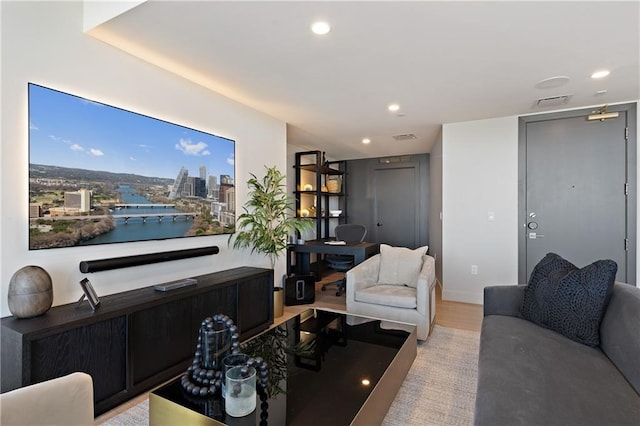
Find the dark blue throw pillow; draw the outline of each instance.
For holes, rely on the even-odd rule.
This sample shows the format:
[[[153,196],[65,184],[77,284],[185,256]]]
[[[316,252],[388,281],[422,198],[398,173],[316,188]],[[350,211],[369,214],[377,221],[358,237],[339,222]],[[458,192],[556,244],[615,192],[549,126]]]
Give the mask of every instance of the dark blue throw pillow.
[[[600,324],[610,298],[617,270],[617,264],[611,260],[599,260],[581,269],[554,253],[548,253],[534,268],[525,291],[521,314],[523,318],[555,331],[575,341],[591,346],[598,346],[600,342],[599,335]]]

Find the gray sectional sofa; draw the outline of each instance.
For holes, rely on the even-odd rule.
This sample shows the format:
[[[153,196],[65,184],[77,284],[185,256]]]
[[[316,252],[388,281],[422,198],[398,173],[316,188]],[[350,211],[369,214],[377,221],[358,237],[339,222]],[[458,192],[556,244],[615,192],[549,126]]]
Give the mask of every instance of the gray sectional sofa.
[[[600,343],[595,348],[578,342],[522,318],[521,311],[526,285],[486,287],[484,293],[484,316],[481,334],[474,424],[479,426],[526,425],[564,425],[595,426],[640,425],[640,289],[628,284],[615,283],[600,326]]]

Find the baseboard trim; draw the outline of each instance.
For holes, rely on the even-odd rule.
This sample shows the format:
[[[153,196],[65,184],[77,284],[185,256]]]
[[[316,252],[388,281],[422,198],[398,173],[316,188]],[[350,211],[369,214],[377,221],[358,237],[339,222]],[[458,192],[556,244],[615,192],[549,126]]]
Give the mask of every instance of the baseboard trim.
[[[442,297],[443,301],[449,301],[482,305],[483,303],[483,293],[478,294],[476,293],[446,290],[446,286],[442,286]]]

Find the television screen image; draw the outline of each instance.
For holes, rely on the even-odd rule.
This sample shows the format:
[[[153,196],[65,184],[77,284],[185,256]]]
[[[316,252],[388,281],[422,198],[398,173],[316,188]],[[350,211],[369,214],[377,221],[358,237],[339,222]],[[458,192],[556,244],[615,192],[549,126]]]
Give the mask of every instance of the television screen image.
[[[233,233],[235,228],[235,144],[232,140],[34,84],[29,82],[29,250],[202,236]]]

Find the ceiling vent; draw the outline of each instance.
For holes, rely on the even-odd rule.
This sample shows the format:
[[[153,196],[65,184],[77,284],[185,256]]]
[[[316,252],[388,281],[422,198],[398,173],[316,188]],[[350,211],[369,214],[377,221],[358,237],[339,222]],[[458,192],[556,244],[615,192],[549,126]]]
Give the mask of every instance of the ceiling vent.
[[[534,107],[540,108],[551,107],[555,107],[567,104],[573,95],[560,95],[556,96],[538,99],[535,103]]]
[[[394,140],[398,141],[402,141],[413,140],[417,139],[416,135],[412,133],[409,133],[405,134],[401,134],[392,136]]]
[[[387,157],[378,159],[379,164],[386,164],[395,163],[408,162],[412,161],[412,156],[408,155],[404,155],[406,156]]]

